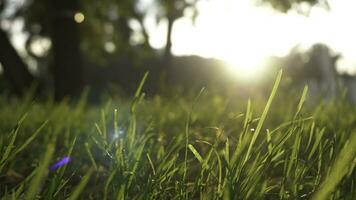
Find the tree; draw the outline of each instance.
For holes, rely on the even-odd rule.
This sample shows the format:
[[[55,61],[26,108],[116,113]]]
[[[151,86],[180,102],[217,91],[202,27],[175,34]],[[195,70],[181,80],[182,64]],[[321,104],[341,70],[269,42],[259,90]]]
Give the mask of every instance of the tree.
[[[83,69],[80,50],[80,38],[78,30],[78,24],[74,18],[76,14],[80,13],[80,6],[78,0],[34,0],[32,1],[28,1],[21,8],[18,13],[18,17],[23,19],[25,23],[24,30],[29,36],[26,47],[30,47],[32,43],[37,42],[32,38],[39,37],[49,38],[51,42],[51,46],[49,56],[51,60],[50,70],[53,76],[55,100],[60,100],[67,96],[73,96],[79,94],[83,87],[84,82],[83,75]],[[26,48],[30,55],[34,55],[30,48]]]
[[[26,89],[31,85],[34,80],[32,76],[29,72],[26,65],[16,51],[12,45],[5,31],[0,28],[0,62],[2,65],[4,70],[4,74],[5,78],[9,81],[13,91],[16,95],[21,96]]]
[[[82,91],[83,83],[83,72],[81,62],[81,57],[79,49],[79,37],[76,23],[74,19],[74,15],[79,9],[78,0],[35,0],[33,1],[28,1],[23,4],[19,3],[16,7],[12,6],[13,11],[11,15],[7,17],[9,21],[24,20],[25,24],[24,30],[29,35],[26,47],[29,47],[35,36],[49,37],[51,41],[51,52],[54,80],[55,100],[60,100],[67,96],[75,95]],[[11,84],[18,94],[25,88],[29,86],[33,79],[27,68],[25,63],[16,53],[15,49],[8,40],[3,30],[0,35],[1,39],[1,53],[0,58],[4,68],[5,76],[9,79]],[[30,48],[26,48],[30,56],[33,55]],[[4,8],[8,5],[2,4]],[[1,2],[11,2],[3,0]]]
[[[257,4],[262,5],[267,5],[271,6],[276,10],[283,12],[286,12],[292,9],[299,11],[304,14],[308,14],[307,13],[303,13],[304,11],[299,9],[299,5],[303,4],[307,5],[311,7],[317,5],[319,5],[323,7],[328,9],[329,7],[328,0],[254,0]]]
[[[157,5],[160,9],[158,14],[157,12],[157,16],[159,20],[166,19],[167,21],[167,26],[166,43],[164,51],[164,57],[167,61],[171,58],[172,44],[172,35],[174,23],[176,20],[184,16],[184,12],[188,9],[192,9],[194,11],[193,18],[194,21],[198,13],[198,11],[196,7],[198,0],[174,0],[170,1],[164,0],[157,0]]]
[[[55,99],[60,100],[67,96],[77,95],[83,89],[83,69],[79,47],[80,42],[77,24],[73,17],[79,9],[77,0],[52,0],[50,7],[51,13],[51,29],[50,33],[51,37],[53,54],[53,69],[54,75]]]
[[[84,0],[83,7],[83,11],[88,22],[83,24],[81,34],[83,41],[82,49],[84,54],[91,58],[95,58],[95,60],[107,60],[113,57],[119,57],[138,56],[144,51],[151,52],[152,48],[149,43],[149,35],[144,24],[144,20],[148,11],[141,7],[140,6],[140,0],[112,0],[102,1],[99,5],[95,2],[88,2]],[[134,43],[132,43],[132,35],[142,35],[141,40]],[[111,47],[112,45],[114,50],[108,51],[104,47],[109,43]],[[132,22],[133,22],[140,27],[132,27]]]
[[[12,45],[10,40],[5,30],[0,27],[0,63],[2,64],[4,71],[4,76],[9,82],[12,87],[12,90],[16,95],[21,96],[26,89],[31,85],[34,79],[27,68],[27,67],[18,53]],[[4,16],[4,12],[7,2],[3,0],[0,0],[0,22],[8,19],[4,19],[11,16]]]

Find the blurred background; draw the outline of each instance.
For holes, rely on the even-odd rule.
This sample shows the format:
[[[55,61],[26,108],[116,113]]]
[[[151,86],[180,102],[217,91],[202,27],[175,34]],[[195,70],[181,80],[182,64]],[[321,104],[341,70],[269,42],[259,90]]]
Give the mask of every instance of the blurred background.
[[[337,96],[344,96],[352,103],[356,103],[356,55],[356,30],[352,23],[356,16],[356,2],[347,0],[161,0],[0,0],[0,92],[12,96],[21,96],[31,88],[40,97],[53,96],[57,102],[67,97],[75,97],[81,94],[85,88],[90,88],[90,99],[97,102],[103,93],[112,96],[124,96],[132,94],[146,71],[150,73],[145,89],[149,95],[162,94],[188,93],[206,86],[210,91],[233,96],[244,96],[268,93],[271,84],[267,84],[274,80],[277,71],[284,69],[284,88],[288,91],[308,85],[311,99],[332,99]]]

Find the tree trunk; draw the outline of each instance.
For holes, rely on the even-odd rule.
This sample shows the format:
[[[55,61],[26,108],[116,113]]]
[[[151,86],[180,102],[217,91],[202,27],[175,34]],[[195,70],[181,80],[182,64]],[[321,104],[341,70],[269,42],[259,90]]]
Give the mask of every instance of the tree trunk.
[[[31,86],[34,79],[28,70],[28,68],[11,43],[5,31],[0,29],[0,63],[2,64],[5,78],[8,80],[12,88],[13,92],[17,95],[21,96],[26,89]]]
[[[168,26],[167,33],[166,44],[164,53],[164,57],[167,62],[169,62],[171,58],[172,54],[171,55],[172,43],[172,37],[173,25],[175,20],[176,19],[168,17]]]
[[[127,45],[129,45],[129,43],[131,35],[132,30],[131,29],[128,23],[129,19],[123,16],[121,16],[118,20],[118,25],[119,29],[118,27],[120,33],[119,33],[123,42],[126,42]]]
[[[79,45],[80,44],[77,24],[74,19],[74,15],[78,7],[78,0],[53,0],[51,4],[52,14],[52,25],[51,33],[53,56],[53,70],[54,76],[55,98],[58,101],[67,96],[74,96],[79,94],[83,88],[83,70]]]
[[[139,21],[141,27],[143,36],[145,41],[144,42],[144,47],[151,50],[153,49],[151,47],[149,41],[150,38],[145,26],[144,25],[143,19],[138,17],[135,18]]]

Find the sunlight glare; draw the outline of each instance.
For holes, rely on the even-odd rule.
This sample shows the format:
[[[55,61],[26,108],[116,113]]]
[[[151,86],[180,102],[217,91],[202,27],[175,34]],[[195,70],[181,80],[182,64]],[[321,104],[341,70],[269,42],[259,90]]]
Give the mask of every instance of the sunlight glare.
[[[173,28],[173,45],[172,50],[173,54],[178,56],[193,55],[198,55],[207,58],[216,58],[226,61],[232,70],[239,74],[238,77],[244,76],[247,78],[261,73],[261,64],[263,60],[271,56],[284,56],[288,54],[291,49],[297,45],[307,48],[316,43],[323,43],[329,46],[337,52],[342,53],[345,60],[349,63],[348,67],[339,67],[340,71],[350,71],[343,68],[352,68],[356,71],[356,60],[354,56],[356,52],[355,41],[356,28],[352,26],[352,19],[356,17],[356,1],[336,0],[330,0],[331,12],[318,7],[312,8],[309,16],[304,16],[299,14],[293,10],[285,14],[273,10],[265,7],[257,7],[249,1],[225,0],[211,0],[209,1],[202,1],[198,3],[199,16],[197,17],[194,27],[189,17],[184,17],[176,21]],[[165,42],[166,22],[160,23],[158,27],[154,25],[154,17],[147,19],[150,35],[152,35],[150,42],[154,48],[163,49]]]
[[[276,16],[271,9],[263,8],[256,8],[249,2],[226,0],[224,5],[219,1],[211,1],[210,4],[200,4],[201,13],[196,22],[195,28],[189,24],[187,19],[180,19],[175,23],[173,39],[174,43],[173,53],[177,55],[182,55],[197,54],[206,57],[211,57],[221,59],[226,62],[229,72],[234,73],[236,78],[249,80],[252,77],[259,76],[264,60],[273,55],[285,55],[291,47],[294,39],[290,37],[295,29],[291,28],[279,33],[275,33],[281,25],[288,24],[287,19]],[[279,23],[271,23],[276,20]]]
[[[253,78],[258,78],[262,70],[263,66],[262,58],[256,58],[256,57],[252,55],[248,55],[244,57],[233,57],[233,56],[229,58],[228,57],[224,59],[226,64],[227,69],[230,75],[243,81],[250,81],[252,77]]]

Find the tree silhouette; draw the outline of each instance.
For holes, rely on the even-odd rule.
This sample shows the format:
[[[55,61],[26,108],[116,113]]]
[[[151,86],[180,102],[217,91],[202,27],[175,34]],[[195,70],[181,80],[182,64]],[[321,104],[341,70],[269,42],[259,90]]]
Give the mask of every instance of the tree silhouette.
[[[186,9],[192,9],[194,12],[193,16],[193,20],[194,20],[198,13],[196,6],[196,5],[199,0],[174,0],[170,1],[164,0],[157,0],[156,2],[158,7],[160,8],[158,14],[157,12],[157,16],[159,20],[166,19],[167,21],[167,26],[166,43],[164,51],[164,57],[167,61],[171,58],[172,40],[172,35],[174,23],[176,20],[184,16],[184,13]]]
[[[5,78],[9,81],[11,86],[12,86],[12,90],[16,95],[21,96],[25,89],[27,89],[31,84],[33,80],[32,76],[29,72],[26,65],[15,49],[12,45],[5,31],[0,28],[0,62],[3,66]]]
[[[60,100],[67,96],[75,95],[81,92],[83,85],[83,69],[79,47],[80,42],[77,24],[73,17],[79,8],[77,0],[52,0],[50,8],[52,14],[51,17],[51,31],[50,33],[52,42],[53,58],[54,85],[55,87],[55,99]]]
[[[107,55],[111,55],[120,56],[131,59],[129,55],[137,55],[136,51],[132,51],[131,37],[136,32],[130,24],[133,21],[138,22],[143,39],[140,49],[147,49],[151,51],[149,40],[149,35],[145,29],[144,22],[146,15],[149,10],[143,10],[139,8],[140,0],[110,0],[100,1],[74,0],[39,0],[25,1],[23,5],[15,7],[15,11],[5,19],[3,15],[5,9],[10,4],[18,1],[0,0],[0,21],[7,20],[11,21],[20,19],[24,21],[24,32],[28,33],[27,47],[36,42],[35,37],[47,38],[51,44],[46,57],[51,60],[52,66],[51,71],[54,78],[54,84],[55,96],[57,100],[61,100],[66,96],[72,96],[78,94],[83,89],[84,75],[84,71],[82,60],[82,55],[96,55],[97,58],[105,59]],[[0,61],[4,69],[4,75],[11,85],[16,94],[21,94],[35,79],[29,71],[25,63],[15,50],[10,41],[6,30],[0,29]],[[158,20],[167,20],[167,32],[166,36],[167,40],[164,51],[164,58],[169,61],[171,59],[172,39],[172,34],[175,21],[184,16],[185,10],[190,9],[194,11],[192,19],[194,20],[198,13],[196,5],[199,0],[153,0],[156,11]],[[327,0],[293,0],[289,1],[279,0],[254,0],[261,4],[267,4],[278,10],[285,12],[290,9],[295,9],[295,5],[306,2],[312,6],[316,4],[327,5]],[[73,17],[77,12],[81,12],[85,17],[85,21],[81,24],[76,23]],[[108,42],[115,44],[114,52],[107,52],[104,47]],[[30,48],[26,48],[28,54],[33,57],[36,57]]]
[[[6,16],[8,21],[14,21],[20,19],[25,19],[25,29],[31,30],[28,39],[31,41],[34,35],[39,35],[49,37],[52,43],[53,71],[54,79],[55,99],[60,100],[67,96],[75,95],[79,93],[83,85],[83,73],[79,49],[79,39],[77,27],[73,17],[79,8],[77,0],[35,0],[14,8],[16,9],[11,15]],[[0,49],[0,61],[3,65],[5,77],[8,79],[17,94],[21,94],[31,83],[35,79],[28,71],[25,63],[20,57],[15,50],[3,29],[0,33],[1,44]],[[8,1],[1,1],[4,9],[7,5]],[[38,5],[38,11],[30,9],[35,5]]]
[[[329,7],[328,0],[253,0],[259,5],[268,5],[275,9],[276,10],[283,12],[286,12],[292,9],[299,11],[304,14],[308,14],[307,13],[303,13],[304,11],[299,9],[299,7],[298,6],[302,4],[312,6],[318,5],[323,7],[327,9],[329,9]]]
[[[33,80],[32,76],[28,70],[26,65],[18,53],[12,45],[10,40],[5,30],[0,27],[0,62],[2,65],[4,70],[4,74],[5,78],[9,81],[12,90],[15,94],[20,96],[31,84]],[[0,0],[0,22],[7,20],[5,19],[11,16],[5,16],[4,11],[9,2],[4,0]]]

